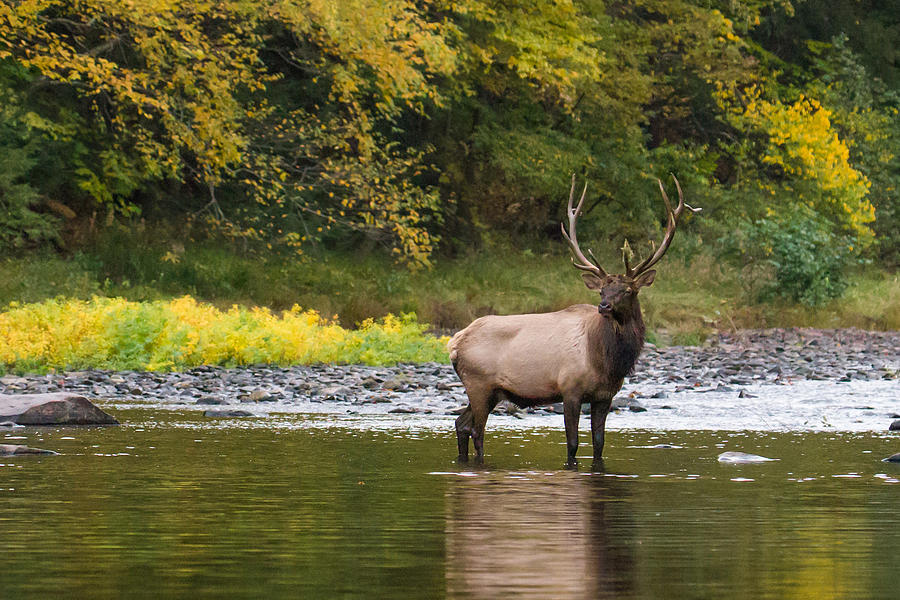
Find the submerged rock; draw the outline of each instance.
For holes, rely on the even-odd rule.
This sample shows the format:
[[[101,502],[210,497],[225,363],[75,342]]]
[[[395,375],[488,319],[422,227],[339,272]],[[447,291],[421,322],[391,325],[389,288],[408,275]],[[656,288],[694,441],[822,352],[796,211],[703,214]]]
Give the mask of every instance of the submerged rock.
[[[251,417],[258,416],[251,412],[242,410],[206,410],[204,413],[204,417],[219,418]]]
[[[900,453],[897,453],[893,455],[882,459],[882,462],[885,462],[900,463]]]
[[[54,451],[29,447],[24,445],[4,444],[0,444],[0,456],[27,455],[57,455],[58,453]]]
[[[741,452],[730,451],[721,453],[718,457],[718,462],[736,464],[759,463],[779,460],[758,455]]]
[[[21,425],[114,425],[119,423],[115,418],[99,408],[83,396],[65,392],[55,393],[21,394],[0,394],[0,420],[8,420]]]

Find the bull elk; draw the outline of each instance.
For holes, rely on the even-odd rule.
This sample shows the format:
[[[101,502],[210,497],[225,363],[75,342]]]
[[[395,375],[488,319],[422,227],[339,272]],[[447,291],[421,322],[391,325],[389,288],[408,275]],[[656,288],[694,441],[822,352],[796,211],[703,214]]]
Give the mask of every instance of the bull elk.
[[[607,274],[588,250],[589,258],[580,250],[575,227],[586,195],[586,184],[577,206],[573,208],[575,181],[574,174],[567,207],[568,230],[561,224],[562,232],[572,251],[574,266],[581,271],[585,286],[600,293],[599,306],[580,304],[552,313],[481,317],[453,336],[448,345],[451,361],[466,390],[469,404],[456,420],[459,460],[468,461],[470,437],[478,459],[483,459],[484,430],[489,414],[500,400],[505,399],[522,408],[562,402],[569,463],[574,465],[578,444],[578,427],[582,403],[591,403],[591,425],[594,460],[601,460],[604,442],[605,424],[612,400],[633,368],[643,346],[645,329],[637,296],[640,289],[653,283],[656,272],[651,269],[663,256],[671,243],[680,217],[685,207],[694,212],[700,211],[685,204],[680,184],[673,176],[678,193],[678,203],[674,211],[662,183],[658,181],[667,212],[667,228],[662,242],[649,256],[632,267],[626,252],[624,274]]]

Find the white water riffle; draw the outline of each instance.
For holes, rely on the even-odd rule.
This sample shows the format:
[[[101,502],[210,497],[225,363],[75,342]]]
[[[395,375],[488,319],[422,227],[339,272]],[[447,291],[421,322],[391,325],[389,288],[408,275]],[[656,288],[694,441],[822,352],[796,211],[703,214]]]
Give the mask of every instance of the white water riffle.
[[[609,414],[607,429],[759,431],[867,431],[887,433],[888,427],[900,412],[900,380],[886,380],[845,382],[803,380],[790,384],[758,384],[741,386],[745,396],[741,398],[738,390],[723,391],[692,389],[669,391],[664,398],[647,398],[658,389],[641,384],[624,387],[619,395],[624,397],[634,392],[647,411],[635,413],[625,409]],[[315,402],[304,400],[258,404],[249,409],[261,412],[259,416],[240,419],[208,419],[199,423],[192,417],[190,426],[211,427],[327,428],[336,427],[364,430],[452,430],[454,416],[447,414],[449,409],[461,405],[460,398],[413,393],[394,403],[376,404],[353,404],[346,402]],[[488,422],[488,431],[563,428],[563,417],[559,415],[528,414],[521,411],[518,416],[492,415]],[[108,404],[120,408],[156,408],[198,414],[183,404],[132,402],[125,399]],[[388,413],[399,405],[415,406],[419,412],[408,414]],[[583,415],[580,429],[589,431],[590,417]],[[238,408],[250,408],[245,403]]]
[[[840,382],[830,381],[801,380],[790,384],[761,384],[741,386],[751,397],[740,398],[736,392],[702,391],[688,390],[670,393],[664,400],[641,400],[649,411],[642,413],[623,413],[611,415],[608,421],[609,428],[645,428],[671,430],[744,430],[771,431],[804,430],[861,431],[886,431],[892,421],[892,415],[900,414],[900,382],[893,380]],[[671,406],[660,410],[659,406]]]

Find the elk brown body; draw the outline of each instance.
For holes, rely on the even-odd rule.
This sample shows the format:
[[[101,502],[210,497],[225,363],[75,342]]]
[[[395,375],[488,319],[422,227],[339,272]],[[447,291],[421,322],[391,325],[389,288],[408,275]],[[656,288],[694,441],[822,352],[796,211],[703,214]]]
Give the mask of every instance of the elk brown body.
[[[640,288],[652,284],[656,272],[650,269],[663,255],[671,242],[679,216],[685,207],[697,211],[685,204],[677,181],[679,203],[673,211],[661,182],[660,187],[667,210],[667,229],[663,242],[648,258],[632,268],[625,256],[625,274],[608,275],[594,260],[588,259],[580,249],[576,235],[576,223],[585,198],[586,186],[577,207],[573,208],[574,176],[567,209],[569,228],[562,231],[572,250],[574,266],[582,271],[585,285],[600,294],[599,305],[578,304],[560,311],[548,313],[481,317],[456,334],[449,342],[450,359],[466,390],[470,402],[456,421],[459,460],[468,460],[470,437],[478,459],[483,457],[484,431],[489,414],[500,400],[506,399],[523,408],[563,402],[569,463],[574,463],[578,445],[578,427],[582,402],[591,404],[591,425],[594,460],[602,459],[606,420],[613,398],[634,366],[643,346],[645,329],[637,296]]]

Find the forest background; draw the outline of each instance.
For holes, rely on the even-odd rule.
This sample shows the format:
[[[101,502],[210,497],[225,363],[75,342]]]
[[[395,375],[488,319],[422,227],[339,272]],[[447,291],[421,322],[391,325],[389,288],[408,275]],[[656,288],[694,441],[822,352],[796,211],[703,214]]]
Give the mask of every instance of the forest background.
[[[559,232],[571,176],[588,183],[588,202],[579,232],[608,270],[619,270],[623,252],[648,253],[647,239],[661,240],[664,213],[656,178],[675,194],[670,174],[678,177],[688,202],[704,211],[683,220],[654,287],[643,295],[652,338],[694,343],[715,328],[803,325],[900,329],[900,2],[870,0],[632,0],[459,0],[13,0],[0,3],[0,241],[0,300],[10,311],[51,298],[119,297],[157,303],[186,294],[221,307],[236,303],[284,310],[296,304],[352,327],[370,317],[413,312],[439,330],[457,329],[479,314],[555,309],[591,297],[580,285]]]

